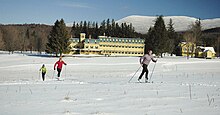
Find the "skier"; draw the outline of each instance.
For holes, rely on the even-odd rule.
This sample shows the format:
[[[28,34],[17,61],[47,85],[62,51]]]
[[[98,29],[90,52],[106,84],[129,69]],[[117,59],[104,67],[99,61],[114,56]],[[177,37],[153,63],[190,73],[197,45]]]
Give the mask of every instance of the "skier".
[[[144,74],[145,72],[145,81],[147,84],[148,80],[148,68],[147,68],[151,60],[156,63],[158,61],[154,59],[152,55],[152,50],[148,50],[148,53],[141,57],[140,59],[140,63],[142,67],[143,67],[142,72],[139,77],[138,80],[140,83],[140,80]]]
[[[62,69],[62,65],[64,65],[62,64],[67,65],[62,59],[62,57],[60,57],[58,61],[54,64],[54,71],[56,68],[56,64],[57,66],[57,73],[58,71],[57,77],[59,78],[57,78],[59,81],[61,71]]]
[[[47,71],[45,65],[43,64],[39,71],[42,71],[42,76],[43,82],[45,80],[45,76]]]

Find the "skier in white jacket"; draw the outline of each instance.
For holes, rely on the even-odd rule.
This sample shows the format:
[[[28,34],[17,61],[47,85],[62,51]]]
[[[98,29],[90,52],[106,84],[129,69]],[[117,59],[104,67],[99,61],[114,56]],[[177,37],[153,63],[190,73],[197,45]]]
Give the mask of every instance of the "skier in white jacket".
[[[139,77],[138,80],[139,82],[140,80],[144,74],[145,72],[145,82],[148,82],[148,68],[147,68],[151,60],[156,63],[158,61],[154,59],[152,55],[152,50],[148,50],[148,53],[141,57],[140,59],[140,63],[142,67],[143,67],[142,72]]]

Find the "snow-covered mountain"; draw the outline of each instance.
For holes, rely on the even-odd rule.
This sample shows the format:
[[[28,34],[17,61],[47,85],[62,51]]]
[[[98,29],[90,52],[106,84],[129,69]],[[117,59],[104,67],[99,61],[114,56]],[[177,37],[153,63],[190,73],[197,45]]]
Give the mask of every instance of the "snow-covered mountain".
[[[133,27],[134,27],[136,32],[142,33],[146,33],[151,26],[153,26],[157,17],[155,16],[143,16],[133,15],[121,19],[117,21],[116,22],[120,24],[123,23],[132,23]],[[166,27],[168,23],[171,18],[174,24],[174,29],[177,31],[184,31],[190,28],[189,27],[189,26],[194,23],[197,19],[197,18],[185,16],[165,16],[163,17],[166,25]],[[220,27],[220,18],[217,18],[213,19],[209,19],[201,20],[202,28],[203,30],[218,27]]]

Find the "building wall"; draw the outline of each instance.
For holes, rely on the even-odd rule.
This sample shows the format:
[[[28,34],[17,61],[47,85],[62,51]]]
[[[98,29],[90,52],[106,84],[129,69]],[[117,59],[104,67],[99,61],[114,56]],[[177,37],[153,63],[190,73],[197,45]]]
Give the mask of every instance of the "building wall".
[[[187,56],[187,55],[195,57],[196,44],[195,43],[187,42],[189,43],[183,42],[178,45],[182,48],[180,48],[181,50],[181,55],[183,56]]]
[[[118,56],[142,56],[144,53],[144,40],[137,38],[113,38],[103,37],[99,37],[100,41],[100,47],[102,50],[101,54],[105,55]]]
[[[71,50],[71,54],[86,54],[88,55],[93,54],[100,55],[119,56],[142,56],[144,53],[144,40],[139,38],[113,38],[102,36],[98,38],[100,39],[83,39],[85,40],[81,42],[75,38],[73,39],[71,39],[71,45],[70,43]]]

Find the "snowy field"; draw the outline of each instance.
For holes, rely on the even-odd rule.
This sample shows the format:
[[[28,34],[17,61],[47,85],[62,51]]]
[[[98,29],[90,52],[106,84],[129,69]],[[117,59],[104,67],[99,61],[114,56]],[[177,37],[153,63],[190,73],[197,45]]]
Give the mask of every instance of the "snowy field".
[[[183,57],[170,57],[158,59],[152,78],[153,83],[138,83],[137,79],[141,72],[140,69],[129,84],[128,81],[140,66],[138,57],[96,57],[92,58],[84,57],[64,57],[63,59],[67,64],[66,68],[64,65],[61,75],[64,81],[59,81],[52,79],[54,74],[53,65],[58,59],[53,57],[25,56],[18,54],[9,55],[7,54],[0,54],[0,103],[0,114],[3,115],[219,115],[220,111],[220,59],[214,59],[210,60],[193,58],[188,60]],[[48,70],[46,81],[42,82],[40,75],[39,70],[43,63]],[[155,64],[151,62],[149,66],[149,77]]]

